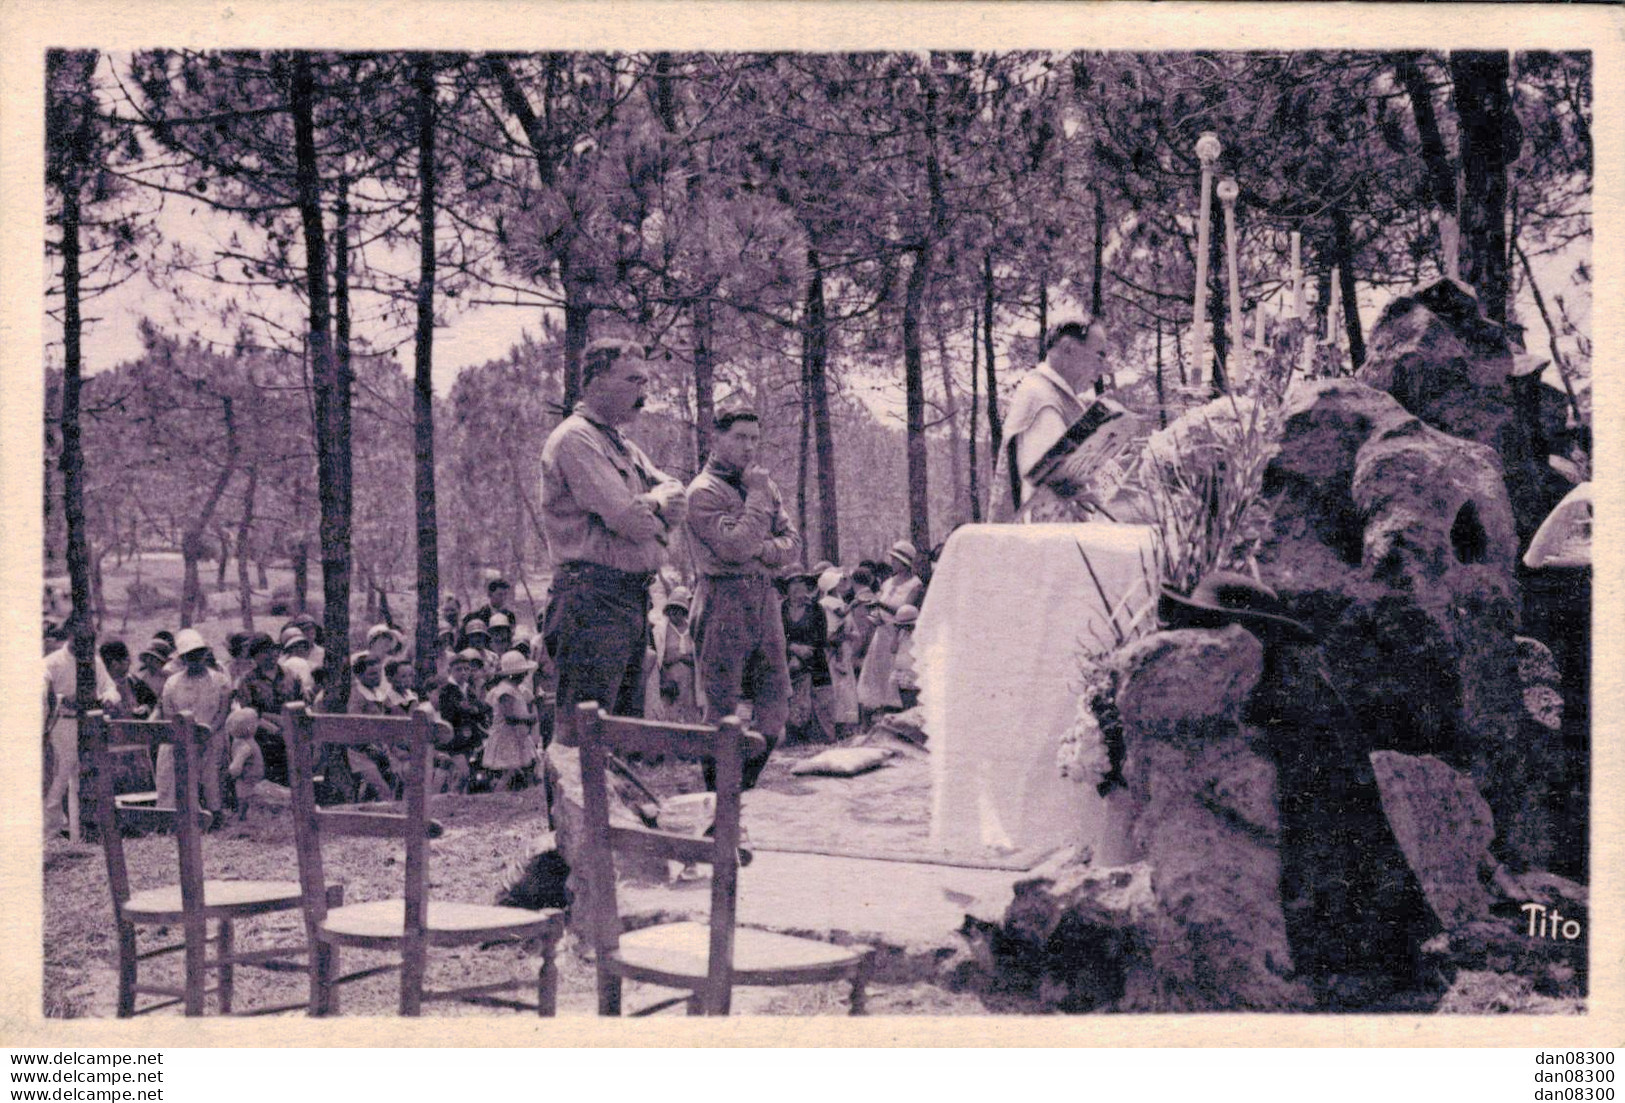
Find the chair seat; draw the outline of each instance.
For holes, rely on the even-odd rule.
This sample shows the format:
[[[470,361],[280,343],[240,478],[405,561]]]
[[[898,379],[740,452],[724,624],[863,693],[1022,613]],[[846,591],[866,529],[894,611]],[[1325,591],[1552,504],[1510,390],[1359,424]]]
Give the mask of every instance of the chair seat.
[[[430,901],[427,905],[427,929],[430,943],[436,945],[455,945],[492,939],[532,937],[562,931],[562,913],[555,910],[533,911],[519,908],[452,902]],[[405,899],[396,898],[348,905],[330,910],[320,929],[324,936],[332,936],[330,940],[356,945],[377,944],[388,947],[404,937]]]
[[[208,880],[203,883],[205,915],[209,918],[231,918],[292,909],[302,906],[301,885],[287,881]],[[123,908],[128,919],[149,922],[179,921],[183,916],[181,889],[178,884],[133,893]]]
[[[871,952],[868,946],[837,946],[829,943],[746,928],[736,928],[734,946],[734,982],[741,984],[785,984],[831,975],[857,966]],[[648,927],[621,936],[619,950],[611,957],[626,968],[651,975],[698,980],[706,978],[711,928],[696,922],[679,922]]]

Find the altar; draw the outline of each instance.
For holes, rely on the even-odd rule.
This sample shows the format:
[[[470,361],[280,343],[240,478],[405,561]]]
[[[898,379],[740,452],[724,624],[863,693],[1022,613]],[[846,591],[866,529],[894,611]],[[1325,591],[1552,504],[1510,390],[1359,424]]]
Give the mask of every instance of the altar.
[[[1156,599],[1157,575],[1150,527],[1107,523],[963,526],[950,537],[936,566],[915,633],[914,648],[932,767],[931,839],[934,846],[966,859],[1018,853],[1039,855],[1067,845],[1088,845],[1099,864],[1118,864],[1132,859],[1127,834],[1130,807],[1121,788],[1103,800],[1092,786],[1062,777],[1056,760],[1060,744],[1076,715],[1082,648],[1106,649],[1115,638],[1103,593],[1123,627]]]

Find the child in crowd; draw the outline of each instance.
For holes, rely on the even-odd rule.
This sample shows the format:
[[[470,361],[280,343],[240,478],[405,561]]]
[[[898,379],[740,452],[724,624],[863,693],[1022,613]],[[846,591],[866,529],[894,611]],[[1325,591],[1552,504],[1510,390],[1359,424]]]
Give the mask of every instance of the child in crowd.
[[[482,661],[478,651],[466,649],[453,657],[450,666],[450,681],[440,689],[437,702],[440,715],[452,729],[452,736],[438,748],[449,759],[448,768],[451,785],[455,791],[462,791],[481,752],[492,716],[491,709],[482,701],[474,684],[477,671]]]
[[[485,744],[482,762],[485,769],[495,773],[494,789],[521,787],[536,758],[534,729],[536,718],[531,697],[520,686],[537,667],[518,652],[511,651],[503,654],[496,679],[487,691],[486,702],[492,713],[491,730]]]

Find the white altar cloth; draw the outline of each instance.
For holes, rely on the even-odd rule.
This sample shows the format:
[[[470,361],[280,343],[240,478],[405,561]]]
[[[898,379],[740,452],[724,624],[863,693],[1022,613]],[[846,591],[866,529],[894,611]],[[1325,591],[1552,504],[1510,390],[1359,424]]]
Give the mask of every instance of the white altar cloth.
[[[932,841],[950,853],[970,857],[1088,845],[1102,865],[1129,860],[1123,794],[1102,800],[1094,788],[1060,776],[1056,752],[1077,711],[1081,646],[1114,639],[1105,608],[1080,551],[1081,547],[1113,605],[1129,602],[1117,618],[1124,624],[1156,597],[1153,534],[1149,527],[1103,523],[964,526],[952,534],[935,569],[915,634],[914,646],[933,769]]]

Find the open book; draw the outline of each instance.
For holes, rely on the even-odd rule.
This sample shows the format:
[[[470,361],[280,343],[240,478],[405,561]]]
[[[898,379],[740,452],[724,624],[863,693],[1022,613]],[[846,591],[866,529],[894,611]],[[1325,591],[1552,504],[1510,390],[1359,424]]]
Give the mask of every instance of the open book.
[[[1139,418],[1111,398],[1099,397],[1093,402],[1031,469],[1028,478],[1036,485],[1051,485],[1069,470],[1085,472],[1084,496],[1097,499],[1110,496],[1121,478],[1125,454],[1133,443],[1140,429]]]

